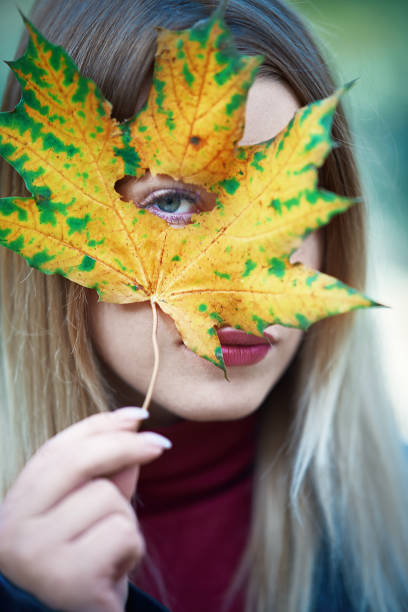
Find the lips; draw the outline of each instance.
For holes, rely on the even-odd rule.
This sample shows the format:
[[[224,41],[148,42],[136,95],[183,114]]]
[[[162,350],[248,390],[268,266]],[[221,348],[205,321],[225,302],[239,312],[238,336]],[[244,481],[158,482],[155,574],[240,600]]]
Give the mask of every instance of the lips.
[[[252,365],[262,360],[267,354],[271,348],[271,346],[277,342],[272,336],[268,336],[268,339],[252,335],[236,329],[226,327],[217,330],[217,332],[221,345],[224,362],[226,366],[235,366]]]

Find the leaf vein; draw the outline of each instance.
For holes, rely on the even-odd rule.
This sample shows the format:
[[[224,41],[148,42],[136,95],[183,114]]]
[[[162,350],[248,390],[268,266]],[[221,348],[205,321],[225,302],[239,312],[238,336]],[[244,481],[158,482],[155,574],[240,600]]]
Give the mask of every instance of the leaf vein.
[[[91,258],[101,265],[110,270],[134,284],[135,282],[135,278],[126,274],[119,268],[116,268],[105,261],[97,257],[94,252],[85,250],[64,240],[64,239],[38,229],[38,225],[34,225],[36,226],[28,229],[34,233],[36,233],[48,240],[54,241],[59,245],[76,251],[81,255],[85,255]],[[11,221],[9,223],[12,227],[17,228],[23,233],[27,230],[26,226],[17,222]],[[143,286],[139,282],[138,284],[139,288],[146,292]],[[74,255],[70,258],[74,260]]]
[[[89,145],[90,144],[87,139],[80,123],[73,113],[72,114],[74,123],[77,127],[79,132],[83,135],[83,139],[87,147],[90,156],[93,161],[106,195],[109,200],[111,199],[111,191],[103,173],[99,169],[98,161]],[[139,263],[144,277],[143,282],[147,284],[147,276],[143,260],[141,257],[134,239],[132,235],[128,230],[119,209],[114,206],[108,206],[119,219],[128,238],[133,247],[134,252]],[[54,77],[58,91],[64,96],[64,90],[62,89],[58,75],[53,69],[51,65],[47,60],[47,58],[41,51],[41,47],[39,44],[38,48],[38,52],[44,63],[49,64],[51,73]],[[91,103],[94,102],[91,95]],[[80,77],[79,73],[76,74]]]

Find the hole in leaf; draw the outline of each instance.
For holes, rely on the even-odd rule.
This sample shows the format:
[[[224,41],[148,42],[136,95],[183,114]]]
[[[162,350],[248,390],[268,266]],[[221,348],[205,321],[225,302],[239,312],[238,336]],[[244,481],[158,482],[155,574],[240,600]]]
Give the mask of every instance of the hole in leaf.
[[[198,185],[176,181],[167,175],[160,175],[152,176],[149,172],[140,179],[127,175],[115,183],[115,189],[124,201],[133,201],[136,206],[162,218],[174,227],[182,227],[191,222],[193,216],[213,209],[216,205],[216,195],[207,191]]]

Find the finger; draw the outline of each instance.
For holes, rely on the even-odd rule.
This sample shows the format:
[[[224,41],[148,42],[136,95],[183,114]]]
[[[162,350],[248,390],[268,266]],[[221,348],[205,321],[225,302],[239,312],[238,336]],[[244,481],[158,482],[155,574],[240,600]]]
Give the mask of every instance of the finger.
[[[137,526],[137,522],[135,513],[132,507],[119,492],[117,488],[110,480],[103,478],[97,478],[78,488],[53,507],[50,511],[40,517],[41,525],[46,519],[47,525],[46,533],[48,539],[55,542],[72,541],[80,536],[98,522],[105,519],[114,514],[121,514]]]
[[[41,587],[34,593],[54,609],[76,612],[124,612],[124,599],[126,592],[124,583],[126,576],[116,583],[111,579],[112,569],[107,558],[100,558],[99,563],[95,563],[95,558],[89,559],[87,550],[83,547],[79,549],[71,546],[64,549],[62,554],[53,559],[54,563],[50,579],[45,581],[46,589],[43,593]],[[72,567],[75,567],[75,580],[72,582]],[[103,556],[105,551],[101,551]],[[65,603],[61,607],[61,602]]]
[[[47,489],[41,500],[32,500],[32,512],[43,512],[51,507],[78,486],[96,477],[107,476],[128,467],[142,465],[151,461],[161,455],[165,448],[169,448],[172,444],[164,437],[152,432],[133,433],[133,432],[120,431],[120,432],[100,434],[99,436],[85,439],[83,444],[77,444],[75,456],[70,451],[69,455],[62,456],[60,464],[54,463],[49,469],[47,475]],[[69,469],[65,474],[61,479],[61,465],[69,461]]]
[[[130,502],[133,495],[136,489],[138,479],[140,470],[139,466],[132,466],[132,467],[121,470],[109,476],[109,480],[114,484],[128,502]]]
[[[72,449],[72,445],[77,444],[83,439],[117,431],[136,431],[139,429],[141,422],[149,416],[148,412],[142,408],[134,407],[126,407],[117,410],[98,413],[90,416],[80,421],[61,431],[56,435],[49,439],[37,452],[32,458],[32,460],[48,460],[48,457],[57,450],[67,449]]]
[[[76,423],[57,434],[52,440],[63,439],[67,444],[78,437],[93,435],[123,428],[127,429],[132,428],[135,430],[139,429],[141,422],[149,417],[149,413],[146,410],[139,407],[125,407],[111,411],[106,411],[94,414]]]
[[[148,417],[148,413],[144,409],[133,407],[126,407],[115,411],[98,413],[80,421],[60,432],[45,442],[30,459],[19,476],[18,483],[24,487],[30,484],[34,471],[40,472],[47,468],[48,463],[55,460],[58,453],[67,452],[72,451],[73,446],[86,436],[91,436],[103,433],[125,430],[129,430],[136,431],[139,427],[142,420]],[[9,493],[14,493],[13,486]]]
[[[114,592],[115,592],[118,599],[122,602],[122,606],[121,610],[124,611],[128,597],[129,591],[129,583],[127,575],[126,575],[115,584]]]
[[[78,563],[84,563],[84,571],[88,571],[88,567],[94,567],[98,573],[98,576],[116,582],[125,576],[143,557],[145,553],[145,543],[142,533],[136,524],[119,515],[111,515],[106,519],[97,523],[71,544],[71,554],[78,559]]]
[[[74,489],[92,478],[109,475],[128,467],[144,464],[159,456],[165,448],[169,448],[172,444],[166,438],[152,432],[146,432],[138,433],[126,431],[117,431],[81,438],[73,446],[64,445],[60,448],[54,449],[54,453],[48,456],[48,461],[44,462],[41,458],[24,469],[19,483],[20,490],[24,492],[25,503],[20,507],[20,511],[25,515],[45,512]]]
[[[72,437],[77,438],[77,437],[97,435],[118,430],[125,430],[138,431],[142,420],[148,418],[149,414],[146,410],[139,407],[124,407],[111,412],[104,412],[93,415],[73,425],[60,433],[56,440],[60,446],[62,444],[67,446],[71,444],[76,443],[76,439],[71,439]],[[126,481],[127,486],[129,486],[128,482]]]

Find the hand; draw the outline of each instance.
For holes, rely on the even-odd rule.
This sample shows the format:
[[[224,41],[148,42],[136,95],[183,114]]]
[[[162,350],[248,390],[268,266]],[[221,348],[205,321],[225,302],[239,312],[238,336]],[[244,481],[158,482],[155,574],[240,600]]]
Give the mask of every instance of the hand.
[[[140,466],[158,457],[170,444],[168,440],[152,432],[137,433],[135,429],[146,415],[141,409],[125,408],[114,412],[94,415],[66,429],[46,442],[27,463],[0,507],[0,571],[15,584],[30,592],[48,606],[70,612],[119,612],[123,610],[127,595],[127,574],[143,557],[145,546],[134,512],[129,502],[135,488]]]

